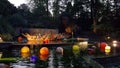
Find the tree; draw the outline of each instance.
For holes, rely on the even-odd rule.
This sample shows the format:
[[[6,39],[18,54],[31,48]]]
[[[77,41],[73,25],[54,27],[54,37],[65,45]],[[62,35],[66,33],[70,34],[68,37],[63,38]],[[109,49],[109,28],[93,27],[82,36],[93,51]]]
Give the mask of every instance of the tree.
[[[50,15],[49,8],[49,0],[31,0],[29,1],[31,5],[32,7],[33,5],[32,12],[37,16],[49,16]]]
[[[17,10],[15,6],[11,4],[8,0],[0,0],[0,10],[1,8],[0,14],[4,16],[13,15],[11,14],[17,13]]]

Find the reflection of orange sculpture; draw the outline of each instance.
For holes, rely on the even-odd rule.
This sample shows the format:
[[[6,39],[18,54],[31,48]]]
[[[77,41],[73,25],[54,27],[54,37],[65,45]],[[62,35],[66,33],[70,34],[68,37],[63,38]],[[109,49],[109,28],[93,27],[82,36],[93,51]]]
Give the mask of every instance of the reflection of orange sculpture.
[[[39,59],[44,61],[48,59],[48,55],[40,55],[39,57],[41,58]]]
[[[40,54],[43,55],[48,55],[49,53],[49,49],[46,47],[42,47],[40,50]]]
[[[21,55],[24,59],[25,58],[29,57],[30,53],[30,49],[26,46],[25,45],[22,49],[21,47]]]

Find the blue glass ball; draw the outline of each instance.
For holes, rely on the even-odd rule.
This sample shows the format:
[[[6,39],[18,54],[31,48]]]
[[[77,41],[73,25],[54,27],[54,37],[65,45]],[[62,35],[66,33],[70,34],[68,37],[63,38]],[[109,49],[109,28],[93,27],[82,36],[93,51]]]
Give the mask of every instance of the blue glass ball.
[[[37,58],[35,55],[33,55],[30,57],[30,61],[34,63],[36,62]]]

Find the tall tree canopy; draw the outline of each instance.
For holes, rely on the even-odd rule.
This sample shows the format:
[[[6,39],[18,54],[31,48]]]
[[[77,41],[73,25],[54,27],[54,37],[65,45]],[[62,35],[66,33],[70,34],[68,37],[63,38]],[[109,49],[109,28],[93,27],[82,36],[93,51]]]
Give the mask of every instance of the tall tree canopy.
[[[17,11],[16,7],[7,0],[0,0],[0,10],[1,8],[0,13],[1,15],[6,16],[16,13]]]

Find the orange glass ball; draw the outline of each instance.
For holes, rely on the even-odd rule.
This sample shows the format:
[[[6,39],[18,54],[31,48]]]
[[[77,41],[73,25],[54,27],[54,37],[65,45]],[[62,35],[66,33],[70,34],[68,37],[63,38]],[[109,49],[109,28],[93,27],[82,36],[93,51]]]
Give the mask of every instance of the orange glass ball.
[[[48,55],[49,53],[49,49],[46,47],[42,47],[40,50],[40,54],[43,55]]]

